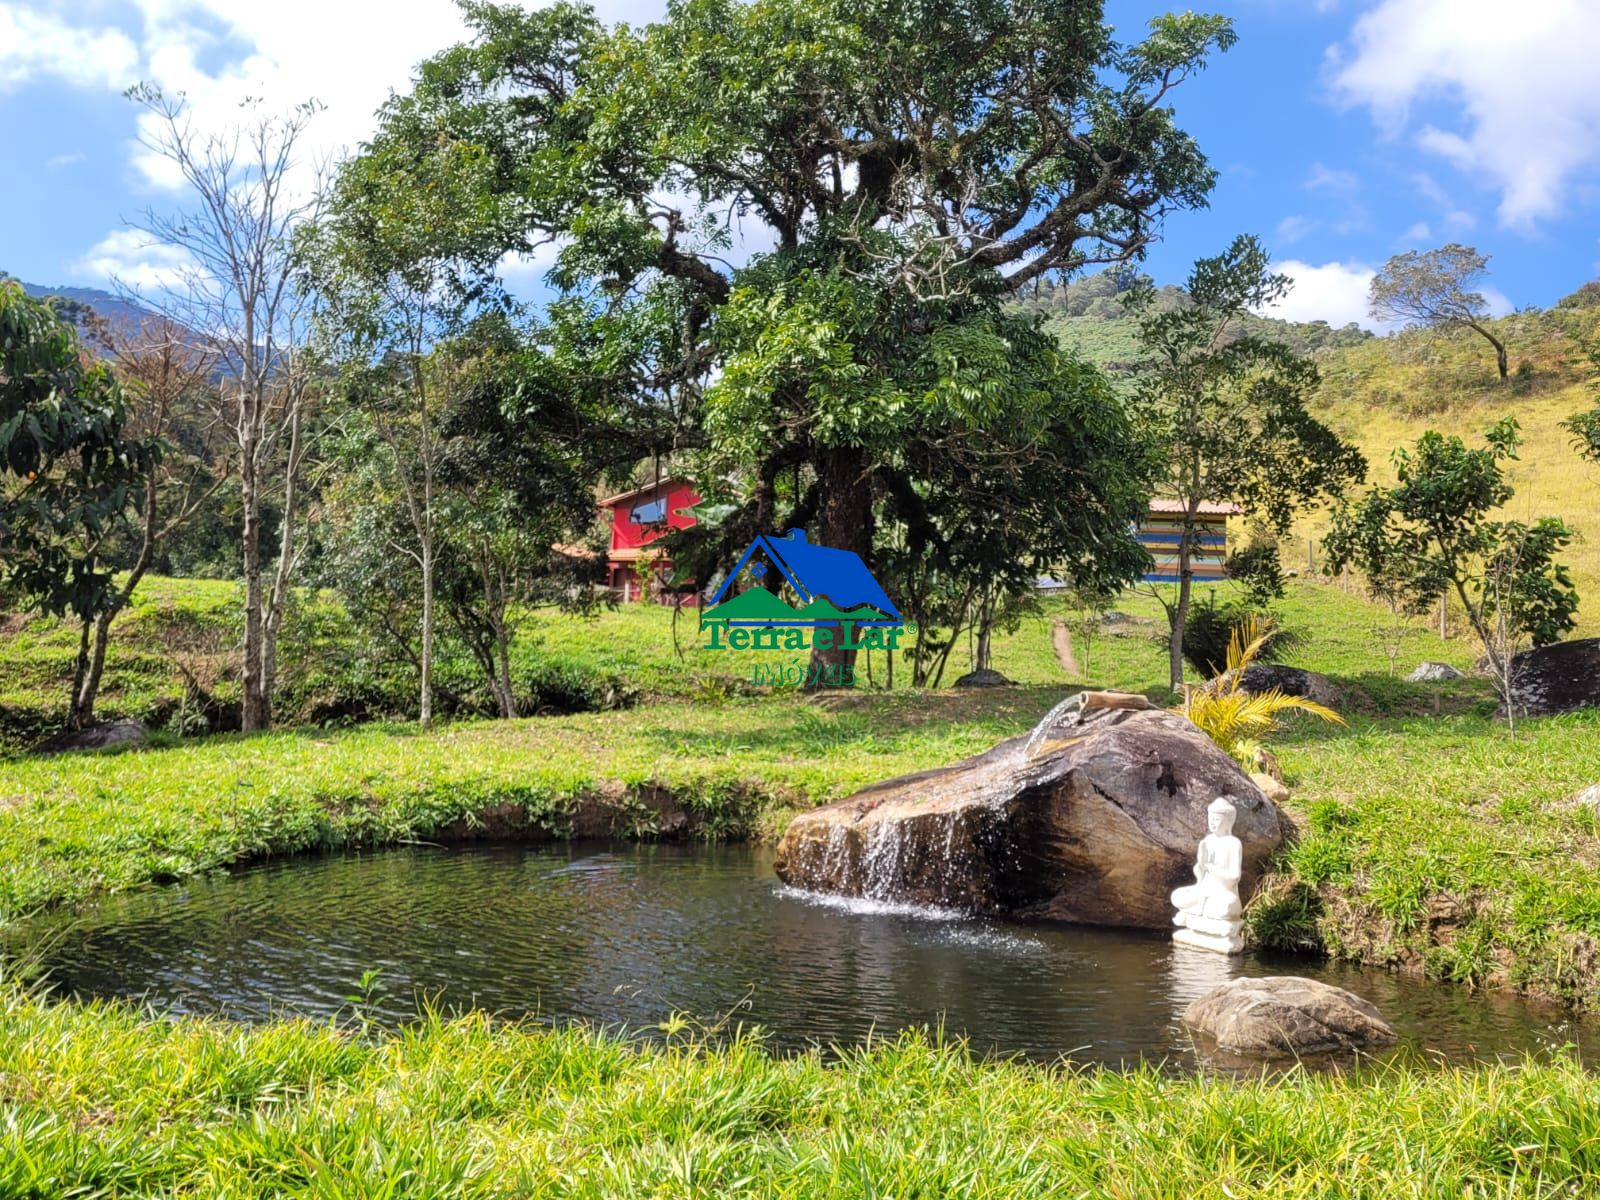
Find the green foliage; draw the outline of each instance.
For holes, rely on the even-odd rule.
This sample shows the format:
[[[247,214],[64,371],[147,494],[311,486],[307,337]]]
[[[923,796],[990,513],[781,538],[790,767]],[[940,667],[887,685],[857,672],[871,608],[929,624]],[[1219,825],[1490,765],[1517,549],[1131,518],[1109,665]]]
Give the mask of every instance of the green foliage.
[[[1280,625],[1268,614],[1255,605],[1254,597],[1249,594],[1234,600],[1219,600],[1213,591],[1192,604],[1185,629],[1184,652],[1188,662],[1206,680],[1225,672],[1230,647],[1242,630],[1253,624],[1266,634],[1254,656],[1257,662],[1279,662],[1302,638],[1293,630]]]
[[[1578,598],[1567,571],[1555,558],[1571,539],[1571,533],[1558,518],[1542,518],[1532,523],[1490,518],[1515,495],[1503,464],[1515,458],[1519,439],[1516,419],[1507,417],[1486,431],[1484,447],[1469,449],[1461,439],[1429,431],[1410,449],[1395,450],[1396,485],[1372,489],[1359,501],[1341,506],[1324,544],[1333,571],[1349,564],[1360,568],[1383,594],[1402,597],[1414,612],[1424,611],[1447,591],[1459,599],[1509,702],[1513,656],[1524,638],[1540,646],[1555,641],[1573,627]]]
[[[1278,730],[1283,714],[1301,711],[1335,724],[1344,724],[1344,719],[1328,707],[1305,698],[1285,694],[1275,688],[1264,691],[1245,691],[1244,674],[1273,639],[1274,623],[1249,615],[1232,631],[1223,672],[1201,687],[1187,692],[1181,706],[1174,710],[1182,713],[1247,770],[1254,769],[1263,742]]]
[[[70,613],[86,624],[115,603],[111,568],[101,559],[101,543],[128,512],[159,454],[158,445],[126,436],[127,404],[108,366],[88,363],[72,326],[55,315],[46,304],[30,299],[17,282],[0,280],[0,584],[28,605],[55,616]]]
[[[976,569],[984,599],[948,599],[947,644],[977,610],[985,633],[1043,552],[1106,581],[1131,579],[1138,558],[1125,532],[1140,465],[1121,414],[1094,372],[1062,357],[1030,320],[1003,309],[1004,297],[1041,275],[1140,254],[1166,212],[1202,204],[1215,176],[1165,101],[1171,88],[1235,40],[1226,18],[1189,14],[1159,17],[1140,43],[1116,44],[1096,5],[1000,2],[910,13],[899,3],[686,1],[646,28],[602,27],[587,10],[560,5],[532,12],[468,5],[474,39],[425,63],[413,94],[390,101],[372,148],[347,173],[367,227],[443,174],[446,194],[472,198],[470,219],[420,239],[426,256],[460,263],[489,290],[500,257],[556,239],[563,245],[550,279],[559,294],[540,333],[544,360],[524,398],[566,397],[609,472],[678,446],[705,496],[736,511],[668,546],[678,567],[707,579],[760,532],[813,525],[819,542],[875,558],[889,547],[922,559],[903,573],[933,579]],[[731,212],[774,246],[734,269],[723,258]],[[572,425],[523,419],[503,445],[573,446]]]
[[[1600,401],[1594,407],[1574,414],[1562,423],[1562,428],[1571,435],[1573,444],[1581,456],[1600,463]],[[1600,335],[1592,337],[1582,345],[1582,350],[1590,365],[1590,388],[1600,397]]]
[[[1157,467],[1157,490],[1196,514],[1201,502],[1235,502],[1268,534],[1284,534],[1298,510],[1322,498],[1334,498],[1365,476],[1363,455],[1310,413],[1306,403],[1320,381],[1314,364],[1278,342],[1238,331],[1243,315],[1269,306],[1289,289],[1288,277],[1269,273],[1269,258],[1257,239],[1241,235],[1222,255],[1196,260],[1186,288],[1188,303],[1163,309],[1148,286],[1132,287],[1125,302],[1138,315],[1140,344],[1146,357],[1135,378],[1133,396],[1137,427],[1151,447]],[[1191,587],[1189,564],[1199,524],[1187,514],[1180,529],[1178,598],[1171,608],[1169,682],[1175,688],[1181,683],[1184,635]]]
[[[1473,290],[1486,273],[1488,257],[1471,247],[1454,243],[1425,252],[1411,251],[1392,257],[1371,281],[1369,300],[1372,315],[1378,320],[1402,323],[1419,323],[1434,329],[1469,328],[1491,343],[1496,352],[1499,377],[1504,382],[1508,375],[1507,353],[1503,342],[1486,326],[1489,310],[1482,292]]]
[[[1227,573],[1229,578],[1245,588],[1247,601],[1258,608],[1264,608],[1283,596],[1287,585],[1287,579],[1283,570],[1278,539],[1269,532],[1258,529],[1252,530],[1252,535],[1245,545],[1228,556]]]

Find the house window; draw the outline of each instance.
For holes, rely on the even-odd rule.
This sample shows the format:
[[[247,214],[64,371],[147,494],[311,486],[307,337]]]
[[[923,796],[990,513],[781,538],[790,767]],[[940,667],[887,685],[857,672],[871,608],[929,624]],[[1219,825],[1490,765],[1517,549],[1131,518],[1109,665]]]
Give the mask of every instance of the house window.
[[[666,518],[667,508],[667,499],[663,497],[634,506],[630,513],[630,519],[633,523],[642,525],[662,523]]]

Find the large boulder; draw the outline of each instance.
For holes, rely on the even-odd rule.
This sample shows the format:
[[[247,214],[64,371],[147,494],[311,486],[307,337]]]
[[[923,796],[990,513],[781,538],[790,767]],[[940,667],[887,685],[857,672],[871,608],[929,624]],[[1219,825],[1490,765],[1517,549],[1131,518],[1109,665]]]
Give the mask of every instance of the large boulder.
[[[1206,807],[1220,795],[1233,796],[1238,811],[1234,831],[1243,843],[1245,896],[1285,833],[1279,811],[1222,751],[1184,716],[1149,708],[1144,697],[1107,694],[1082,698],[1076,709],[953,767],[896,778],[794,819],[779,844],[775,865],[781,879],[797,887],[834,893],[1076,923],[1171,929],[1171,891],[1191,882],[1197,845],[1206,832]]]
[[[1341,700],[1340,689],[1324,675],[1304,669],[1275,663],[1255,663],[1246,667],[1240,677],[1240,686],[1243,691],[1256,694],[1276,689],[1286,695],[1305,698],[1330,707],[1337,707]]]
[[[1270,1058],[1322,1053],[1390,1044],[1397,1039],[1392,1028],[1372,1003],[1343,989],[1307,978],[1292,977],[1237,978],[1212,990],[1189,1005],[1182,1018],[1187,1026],[1213,1039],[1219,1048],[1238,1054]]]
[[[69,730],[55,735],[34,746],[32,752],[38,754],[51,754],[142,745],[148,740],[148,729],[138,720],[120,720],[93,725],[80,730]]]
[[[956,679],[953,686],[957,688],[987,688],[1016,686],[1011,680],[998,671],[991,668],[983,668],[968,673]]]
[[[1600,705],[1600,637],[1563,642],[1522,652],[1513,658],[1512,669],[1513,694],[1519,716],[1550,716]]]

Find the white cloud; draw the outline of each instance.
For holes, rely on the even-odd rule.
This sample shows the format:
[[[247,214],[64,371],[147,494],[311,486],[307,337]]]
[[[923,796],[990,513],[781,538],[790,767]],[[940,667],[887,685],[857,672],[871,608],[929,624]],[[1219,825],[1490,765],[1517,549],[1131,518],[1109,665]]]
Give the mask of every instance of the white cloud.
[[[1269,315],[1295,321],[1324,320],[1337,328],[1352,322],[1378,333],[1392,332],[1398,326],[1374,320],[1368,313],[1368,294],[1375,269],[1361,262],[1330,262],[1318,265],[1292,259],[1274,263],[1272,269],[1291,278],[1293,286],[1281,301],[1267,310]],[[1496,288],[1485,286],[1480,289],[1491,315],[1502,316],[1514,311],[1511,301]]]
[[[1317,161],[1313,166],[1304,185],[1309,190],[1328,190],[1340,192],[1353,192],[1359,187],[1360,180],[1352,171],[1329,168]]]
[[[125,87],[137,79],[138,51],[132,39],[116,28],[79,28],[66,23],[49,10],[42,11],[10,3],[0,3],[0,91],[16,88],[43,76],[56,77],[78,86]]]
[[[1500,223],[1525,229],[1559,213],[1572,176],[1600,161],[1600,73],[1594,69],[1595,48],[1600,45],[1600,5],[1591,0],[1524,0],[1510,14],[1502,0],[1382,0],[1356,22],[1347,44],[1330,52],[1333,89],[1348,103],[1367,106],[1386,133],[1397,137],[1407,132],[1415,105],[1444,99],[1459,109],[1460,129],[1445,129],[1429,121],[1413,134],[1418,145],[1500,192]]]
[[[1273,264],[1273,271],[1289,276],[1294,285],[1285,297],[1268,310],[1269,315],[1295,321],[1325,320],[1336,328],[1354,322],[1371,329],[1381,328],[1367,314],[1367,293],[1375,270],[1362,264],[1333,262],[1317,265],[1290,259]]]
[[[1441,210],[1443,227],[1448,234],[1457,234],[1468,232],[1476,226],[1476,220],[1471,213],[1457,207],[1448,192],[1426,172],[1419,172],[1412,177],[1419,192],[1438,206]]]
[[[154,83],[170,96],[185,95],[194,132],[224,134],[241,120],[241,104],[254,99],[258,116],[285,112],[313,98],[324,107],[302,137],[291,190],[308,195],[319,167],[354,149],[373,131],[375,110],[395,91],[405,91],[419,61],[463,39],[468,32],[454,0],[334,0],[134,0],[110,10],[101,0],[0,0],[0,90],[50,78],[75,86],[120,90],[139,79]],[[164,210],[185,201],[176,169],[158,155],[135,143],[129,153],[139,176],[157,193],[152,206]],[[130,271],[120,233],[111,234],[83,257],[101,277],[111,272],[150,283],[171,267],[145,257]],[[640,23],[661,16],[666,0],[602,0],[594,6],[602,20]],[[139,115],[140,134],[154,132],[150,114]],[[120,28],[98,23],[106,12],[118,13]]]
[[[1412,248],[1420,248],[1425,245],[1431,240],[1432,232],[1428,223],[1424,221],[1419,221],[1407,228],[1401,235],[1401,241],[1414,244]]]
[[[1279,221],[1276,227],[1277,240],[1286,244],[1291,244],[1302,239],[1316,228],[1316,222],[1304,216],[1298,215],[1290,215]]]
[[[116,282],[139,291],[158,291],[178,286],[195,264],[185,252],[173,246],[153,242],[148,236],[135,230],[124,229],[111,232],[92,248],[75,264],[75,268],[97,282]]]
[[[61,153],[51,156],[45,163],[47,170],[58,170],[84,162],[87,158],[86,154],[79,152]]]

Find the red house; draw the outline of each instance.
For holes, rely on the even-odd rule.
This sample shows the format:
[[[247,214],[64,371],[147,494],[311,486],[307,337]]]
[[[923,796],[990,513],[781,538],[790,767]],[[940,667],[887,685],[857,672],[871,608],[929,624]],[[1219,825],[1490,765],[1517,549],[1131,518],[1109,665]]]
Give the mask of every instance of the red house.
[[[650,545],[670,530],[694,526],[696,519],[681,512],[702,500],[687,482],[672,477],[648,486],[599,500],[601,510],[609,510],[611,530],[607,577],[609,586],[626,602],[654,598],[668,603],[673,596],[664,581],[672,566],[665,552]],[[641,563],[648,563],[649,588],[640,588]],[[685,602],[693,604],[697,599],[691,584]]]

